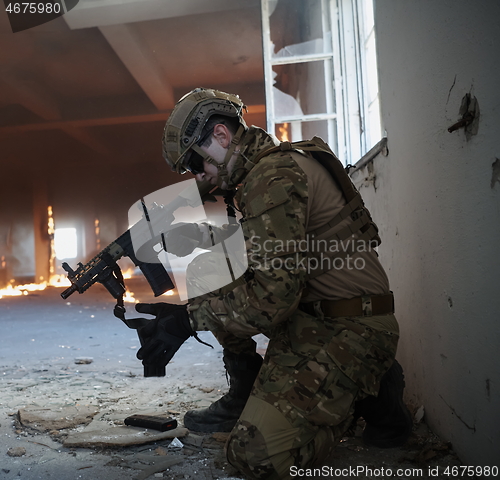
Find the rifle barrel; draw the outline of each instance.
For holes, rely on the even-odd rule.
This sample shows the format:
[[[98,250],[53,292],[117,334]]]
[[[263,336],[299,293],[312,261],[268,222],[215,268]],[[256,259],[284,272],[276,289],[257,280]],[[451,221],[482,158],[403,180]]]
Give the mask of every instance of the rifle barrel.
[[[76,285],[72,285],[61,293],[61,297],[64,299],[66,299],[76,291],[77,291],[77,289]]]

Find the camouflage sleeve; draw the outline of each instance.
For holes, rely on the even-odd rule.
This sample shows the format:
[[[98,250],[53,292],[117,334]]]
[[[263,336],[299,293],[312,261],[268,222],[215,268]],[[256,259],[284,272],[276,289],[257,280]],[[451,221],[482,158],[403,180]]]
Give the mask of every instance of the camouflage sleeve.
[[[297,251],[286,253],[306,238],[307,186],[307,176],[285,152],[263,158],[248,175],[238,193],[237,199],[243,216],[242,227],[245,239],[248,259],[248,268],[245,282],[242,278],[219,290],[195,299],[190,304],[191,322],[194,330],[228,331],[239,337],[246,338],[259,333],[265,333],[284,320],[296,309],[304,283],[305,270],[303,264],[305,252]]]

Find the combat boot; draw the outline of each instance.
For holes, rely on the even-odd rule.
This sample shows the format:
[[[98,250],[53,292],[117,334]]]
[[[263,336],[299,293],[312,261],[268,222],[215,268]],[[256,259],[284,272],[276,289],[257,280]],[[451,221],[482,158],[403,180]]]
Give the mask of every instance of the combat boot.
[[[370,396],[355,403],[355,418],[363,417],[366,423],[363,433],[363,441],[368,445],[372,445],[381,448],[392,448],[402,446],[408,439],[412,431],[413,423],[411,415],[403,401],[403,393],[405,385],[402,367],[395,359],[392,365],[382,378],[378,397]]]
[[[228,393],[212,404],[207,408],[188,411],[184,417],[184,426],[190,430],[197,432],[207,433],[214,432],[230,432],[233,428],[241,414],[250,394],[251,390],[262,364],[263,360],[259,354],[234,354],[224,349],[223,361],[229,378],[230,389]]]

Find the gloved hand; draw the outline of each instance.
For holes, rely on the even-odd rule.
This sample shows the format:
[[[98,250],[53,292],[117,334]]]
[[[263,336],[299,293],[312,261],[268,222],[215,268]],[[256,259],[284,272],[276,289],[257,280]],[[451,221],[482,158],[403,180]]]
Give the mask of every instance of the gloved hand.
[[[142,360],[143,365],[166,366],[182,344],[191,336],[195,334],[191,327],[187,310],[187,305],[178,305],[165,303],[147,304],[140,303],[136,305],[136,312],[155,315],[155,319],[149,321],[147,325],[138,329],[138,334],[141,342],[141,346],[136,355],[138,359]]]
[[[180,223],[173,226],[176,227],[166,232],[165,237],[168,252],[180,257],[186,256],[193,252],[195,248],[199,246],[203,238],[203,234],[199,227],[196,223]]]

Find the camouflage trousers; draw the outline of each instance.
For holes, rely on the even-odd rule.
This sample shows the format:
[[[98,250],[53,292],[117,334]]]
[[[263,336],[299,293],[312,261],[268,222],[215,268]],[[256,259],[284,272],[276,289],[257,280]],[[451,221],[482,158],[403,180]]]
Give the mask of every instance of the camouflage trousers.
[[[391,365],[395,356],[399,334],[397,322],[393,315],[361,317],[324,318],[320,311],[316,317],[297,310],[291,317],[272,332],[263,365],[255,383],[252,392],[239,420],[228,438],[226,452],[228,461],[248,477],[254,479],[291,479],[291,467],[306,468],[321,465],[331,454],[334,448],[352,422],[355,401],[370,395],[377,395],[381,378]],[[223,345],[227,342],[235,350],[236,339],[225,334],[218,338]],[[250,345],[247,341],[241,339],[245,351]]]

